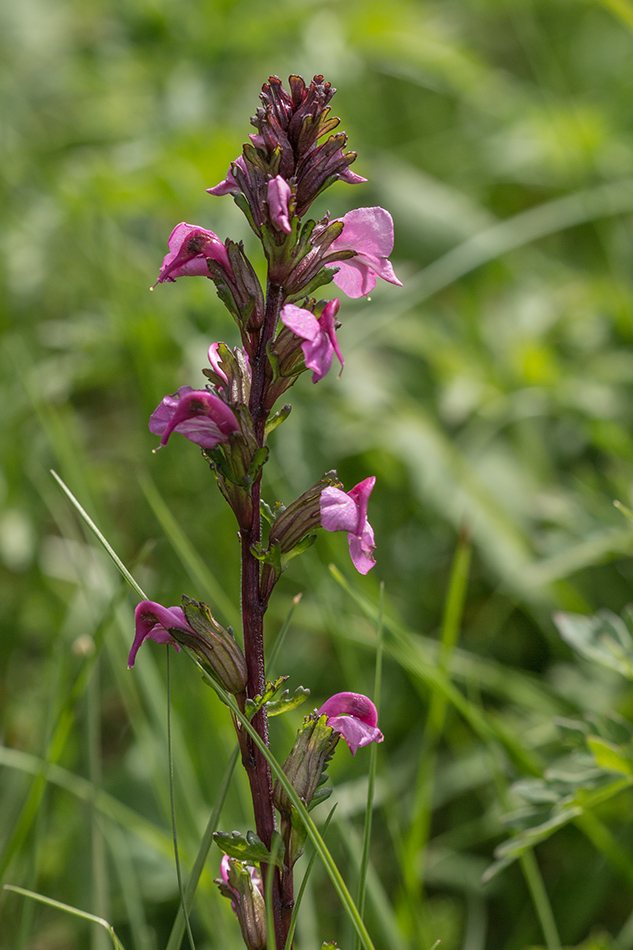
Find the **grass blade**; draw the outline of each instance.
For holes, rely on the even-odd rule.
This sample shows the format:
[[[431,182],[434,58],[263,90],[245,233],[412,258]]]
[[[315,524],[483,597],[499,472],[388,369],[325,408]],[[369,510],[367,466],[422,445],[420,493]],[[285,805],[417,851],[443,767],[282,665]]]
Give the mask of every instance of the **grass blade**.
[[[361,862],[360,866],[357,903],[361,916],[364,912],[365,900],[373,811],[373,806],[378,749],[377,745],[373,743],[370,750],[370,758],[368,778],[367,802],[365,814]],[[383,634],[384,583],[381,581],[376,632],[377,636],[375,678],[374,687],[374,701],[379,713],[382,682]],[[360,940],[357,933],[356,942],[356,949],[360,949]]]
[[[92,922],[104,928],[108,933],[112,940],[115,950],[124,950],[123,946],[116,936],[114,929],[110,923],[106,920],[97,916],[32,891],[27,890],[20,887],[4,883],[3,888],[52,907],[72,915]]]
[[[149,599],[120,559],[105,537],[68,487],[57,473],[51,469],[51,474],[78,512],[83,520],[93,533],[105,550],[129,585],[137,594],[141,600],[145,600]]]

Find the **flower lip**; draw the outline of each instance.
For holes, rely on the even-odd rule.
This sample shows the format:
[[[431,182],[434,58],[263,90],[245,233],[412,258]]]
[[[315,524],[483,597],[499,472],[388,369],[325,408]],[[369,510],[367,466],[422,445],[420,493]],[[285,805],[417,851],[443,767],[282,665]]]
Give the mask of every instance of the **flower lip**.
[[[356,256],[336,263],[339,269],[333,280],[348,296],[355,298],[368,294],[375,288],[377,275],[387,282],[402,286],[401,282],[396,276],[391,263],[388,259],[393,250],[394,240],[393,220],[389,212],[380,207],[354,209],[341,218],[344,225],[342,233],[332,243],[329,249],[328,256],[331,262],[336,261],[336,251],[353,250]]]
[[[165,257],[155,284],[174,281],[180,276],[201,276],[210,277],[206,259],[212,259],[220,263],[229,274],[232,272],[226,247],[214,232],[181,221],[172,231],[168,240],[169,251]]]
[[[228,440],[231,433],[239,429],[238,423],[231,409],[218,396],[205,390],[194,390],[190,387],[182,386],[176,394],[165,396],[150,418],[149,429],[153,434],[161,436],[160,446],[164,446],[174,430],[204,448],[213,449],[219,444]]]
[[[135,636],[128,660],[128,670],[134,666],[137,652],[144,641],[150,639],[159,644],[165,643],[174,645],[177,651],[180,652],[180,646],[173,640],[168,628],[190,629],[187,623],[181,608],[177,606],[166,608],[155,602],[145,600],[140,602],[135,609]]]
[[[235,161],[231,163],[225,179],[213,187],[206,189],[207,193],[216,196],[222,196],[228,194],[236,194],[240,192],[240,187],[233,173],[233,165],[237,165],[246,175],[247,171],[244,156],[240,154]]]

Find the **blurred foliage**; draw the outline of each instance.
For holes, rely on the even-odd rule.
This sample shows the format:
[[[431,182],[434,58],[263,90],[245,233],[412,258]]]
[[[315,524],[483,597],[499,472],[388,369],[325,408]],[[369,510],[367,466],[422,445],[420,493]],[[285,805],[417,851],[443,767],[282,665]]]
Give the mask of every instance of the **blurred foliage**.
[[[154,457],[146,420],[161,397],[184,383],[199,385],[209,342],[237,335],[210,282],[184,279],[150,293],[173,224],[184,219],[255,246],[232,200],[206,196],[238,153],[266,76],[322,73],[339,89],[334,104],[368,185],[334,187],[320,204],[338,216],[353,206],[381,204],[393,213],[396,229],[395,267],[405,287],[378,287],[370,301],[344,302],[340,313],[346,372],[313,388],[305,376],[292,393],[293,413],[274,435],[275,457],[266,470],[268,500],[290,500],[333,466],[349,486],[372,472],[379,476],[370,511],[378,542],[378,567],[365,579],[352,578],[343,536],[327,536],[290,567],[273,602],[268,627],[272,643],[297,593],[304,592],[274,672],[311,688],[315,703],[341,688],[372,692],[379,581],[386,587],[383,730],[366,919],[378,948],[427,950],[440,937],[444,950],[574,946],[590,950],[633,949],[632,789],[589,804],[534,849],[512,817],[531,794],[537,823],[564,796],[569,754],[559,722],[576,723],[583,769],[608,771],[608,749],[628,761],[609,723],[631,720],[631,686],[616,672],[572,652],[552,624],[552,611],[622,611],[631,599],[633,531],[612,500],[633,504],[633,225],[633,6],[626,0],[323,0],[316,6],[289,0],[23,0],[0,8],[1,294],[0,524],[2,765],[0,839],[3,879],[111,919],[128,950],[165,948],[178,904],[170,830],[166,753],[164,651],[147,647],[132,674],[125,671],[135,601],[48,474],[55,467],[152,598],[173,605],[185,594],[209,601],[222,621],[236,623],[239,600],[235,528],[196,449],[183,441]],[[187,663],[171,660],[178,835],[183,868],[190,870],[234,743],[224,710]],[[6,892],[0,896],[0,947],[48,950],[106,946],[87,924]],[[360,854],[368,759],[341,751],[330,769],[339,807],[327,841],[353,884]],[[327,939],[351,949],[354,937],[317,862],[304,902],[298,945],[307,950]],[[193,927],[198,949],[241,946],[235,920],[211,884],[219,853],[211,853],[195,904]],[[473,557],[457,647],[447,637],[445,602],[458,534],[464,525],[473,538]],[[236,773],[219,825],[226,830],[249,828],[247,784]],[[520,834],[516,861],[483,886],[480,879],[511,827]],[[282,759],[300,713],[271,722],[273,744]],[[351,589],[327,572],[329,560],[342,567]]]

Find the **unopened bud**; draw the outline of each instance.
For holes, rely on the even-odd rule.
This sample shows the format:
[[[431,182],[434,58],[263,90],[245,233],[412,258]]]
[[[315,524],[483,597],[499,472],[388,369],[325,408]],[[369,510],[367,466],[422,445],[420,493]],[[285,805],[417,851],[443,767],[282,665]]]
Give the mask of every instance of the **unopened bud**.
[[[244,693],[247,676],[246,662],[242,651],[232,635],[214,619],[208,606],[183,597],[182,609],[191,632],[184,629],[176,629],[170,631],[174,639],[182,646],[189,648],[200,660],[206,671],[227,691],[236,695]]]
[[[214,880],[223,895],[231,900],[231,906],[238,919],[244,941],[248,950],[266,950],[267,941],[266,915],[260,875],[256,868],[247,865],[225,854],[221,863],[221,878]]]
[[[327,723],[327,716],[318,717],[307,717],[298,733],[292,749],[283,766],[283,771],[300,799],[309,806],[322,779],[328,761],[333,752],[339,737]],[[293,807],[287,793],[277,780],[273,792],[273,801],[276,807],[282,814],[289,815]]]

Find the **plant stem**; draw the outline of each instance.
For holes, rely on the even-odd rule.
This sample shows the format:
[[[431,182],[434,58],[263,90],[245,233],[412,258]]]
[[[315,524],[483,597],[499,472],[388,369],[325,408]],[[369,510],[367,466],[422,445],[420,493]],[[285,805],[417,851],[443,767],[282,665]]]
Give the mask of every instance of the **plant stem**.
[[[266,679],[264,659],[263,622],[267,604],[260,594],[260,563],[251,552],[252,547],[261,541],[260,492],[261,472],[251,486],[252,517],[251,524],[240,531],[242,554],[242,617],[247,675],[247,695],[251,698],[264,692]],[[254,353],[251,363],[252,376],[249,406],[257,448],[263,448],[265,428],[268,412],[263,406],[266,387],[267,346],[274,334],[283,297],[283,289],[278,285],[269,283],[263,324],[257,336],[253,333]],[[270,765],[249,736],[243,746],[243,762],[249,777],[257,835],[270,850],[275,823]],[[279,871],[272,868],[272,910],[277,948],[283,950],[292,908],[284,915]],[[265,746],[269,748],[268,722],[265,707],[253,717],[252,725]],[[263,864],[262,871],[265,886],[269,868]],[[288,915],[288,925],[281,919]]]

